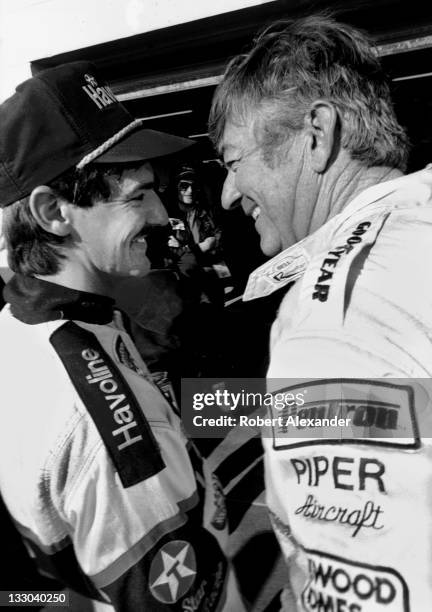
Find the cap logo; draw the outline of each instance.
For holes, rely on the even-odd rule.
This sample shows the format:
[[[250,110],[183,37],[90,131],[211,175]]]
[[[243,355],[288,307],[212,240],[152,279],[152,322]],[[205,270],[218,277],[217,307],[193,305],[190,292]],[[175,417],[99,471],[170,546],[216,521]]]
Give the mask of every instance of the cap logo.
[[[84,77],[88,84],[81,87],[84,91],[98,108],[101,109],[114,103],[118,103],[118,101],[111,89],[107,86],[99,86],[96,80],[93,76],[89,74],[85,74]]]

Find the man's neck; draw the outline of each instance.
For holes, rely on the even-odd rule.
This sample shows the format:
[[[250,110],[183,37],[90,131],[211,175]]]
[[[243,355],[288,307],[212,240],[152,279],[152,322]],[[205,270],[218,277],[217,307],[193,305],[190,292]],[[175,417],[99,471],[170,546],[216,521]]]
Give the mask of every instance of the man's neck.
[[[99,278],[86,274],[86,271],[79,267],[74,265],[73,262],[66,261],[60,271],[54,274],[41,276],[35,275],[39,278],[68,288],[109,297],[113,297],[113,290],[112,285],[109,281],[103,282]]]
[[[310,223],[310,233],[315,231],[330,219],[340,212],[361,193],[370,187],[402,176],[402,171],[385,166],[376,166],[368,168],[356,161],[340,159],[323,175],[316,205]]]
[[[189,213],[194,210],[194,204],[186,204],[181,201],[179,201],[178,204],[180,210],[185,214]]]

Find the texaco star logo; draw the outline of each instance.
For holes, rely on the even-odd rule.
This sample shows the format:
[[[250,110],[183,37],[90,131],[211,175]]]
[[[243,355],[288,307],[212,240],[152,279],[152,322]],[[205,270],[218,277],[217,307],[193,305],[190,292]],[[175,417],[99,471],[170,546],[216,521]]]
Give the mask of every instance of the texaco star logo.
[[[175,540],[164,545],[158,552],[154,558],[151,565],[149,577],[150,590],[155,598],[163,603],[171,604],[177,602],[181,597],[187,593],[194,581],[196,574],[196,561],[195,554],[191,546],[187,541]]]

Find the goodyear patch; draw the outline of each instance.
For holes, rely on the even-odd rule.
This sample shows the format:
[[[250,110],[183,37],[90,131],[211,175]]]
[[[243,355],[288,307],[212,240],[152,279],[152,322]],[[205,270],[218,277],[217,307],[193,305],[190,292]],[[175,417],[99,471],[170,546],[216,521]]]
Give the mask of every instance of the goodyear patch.
[[[363,236],[370,228],[372,224],[371,221],[364,221],[358,224],[347,239],[345,243],[330,250],[322,262],[316,283],[312,295],[312,299],[324,302],[328,300],[332,279],[342,257],[352,252],[355,247],[360,248],[364,239]]]

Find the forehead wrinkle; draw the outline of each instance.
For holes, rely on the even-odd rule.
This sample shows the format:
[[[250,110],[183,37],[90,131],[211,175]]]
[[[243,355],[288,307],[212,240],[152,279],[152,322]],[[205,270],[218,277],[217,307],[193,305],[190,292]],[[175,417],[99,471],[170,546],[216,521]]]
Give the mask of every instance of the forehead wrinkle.
[[[237,130],[237,134],[233,138],[233,142],[227,141],[224,146],[224,159],[226,163],[230,162],[232,156],[234,162],[235,159],[245,160],[262,151],[262,147],[256,137],[254,127],[249,125],[243,125],[240,127],[233,128]]]

